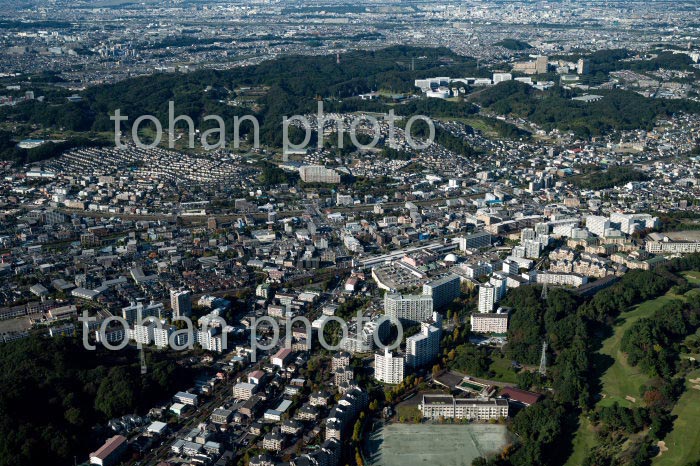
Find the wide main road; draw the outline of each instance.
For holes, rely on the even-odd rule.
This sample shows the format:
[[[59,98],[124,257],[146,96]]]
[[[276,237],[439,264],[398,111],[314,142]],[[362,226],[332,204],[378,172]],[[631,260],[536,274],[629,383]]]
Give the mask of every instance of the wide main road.
[[[232,221],[245,216],[251,216],[258,220],[267,220],[267,213],[263,212],[245,213],[223,212],[219,213],[213,212],[200,216],[185,216],[177,214],[158,213],[144,214],[117,213],[61,208],[56,211],[69,215],[77,214],[82,217],[95,218],[115,218],[134,221],[157,221],[180,222],[188,224],[205,224],[209,217],[213,217],[220,221]],[[475,193],[471,194],[409,201],[418,206],[439,204],[460,198],[471,199],[479,197],[484,193]],[[337,207],[330,207],[326,209],[329,213],[354,213],[372,210],[376,204],[364,204],[360,205]],[[276,211],[279,218],[300,217],[309,211],[305,209]],[[405,205],[406,201],[390,202],[380,204],[386,208],[400,208]],[[38,206],[24,206],[30,211]]]

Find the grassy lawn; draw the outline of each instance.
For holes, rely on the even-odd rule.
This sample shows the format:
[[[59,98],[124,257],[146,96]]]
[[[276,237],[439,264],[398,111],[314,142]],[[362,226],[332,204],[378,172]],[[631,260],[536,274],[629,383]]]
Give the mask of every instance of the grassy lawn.
[[[419,422],[422,418],[422,414],[418,408],[414,405],[406,406],[408,405],[397,405],[397,416],[400,422]]]
[[[652,461],[654,466],[670,466],[683,465],[687,463],[700,460],[700,429],[698,429],[698,421],[700,417],[700,391],[692,387],[700,384],[691,383],[690,379],[700,378],[700,371],[695,371],[686,378],[686,389],[671,413],[677,417],[673,425],[673,431],[666,437],[665,442],[668,450]]]
[[[637,320],[649,316],[667,302],[680,297],[669,293],[656,299],[645,302],[631,310],[620,314],[619,322],[614,328],[614,334],[604,341],[600,353],[613,358],[614,362],[601,377],[603,399],[598,403],[602,406],[607,406],[617,402],[621,405],[629,407],[634,404],[625,399],[626,395],[635,398],[640,398],[639,387],[649,381],[649,377],[638,368],[630,366],[627,362],[627,357],[620,349],[621,341],[625,331],[633,325]]]
[[[511,361],[507,358],[500,358],[494,355],[489,370],[495,373],[494,377],[490,375],[489,379],[496,381],[508,383],[517,383],[517,379],[516,372],[511,367]]]
[[[596,435],[592,428],[590,422],[586,417],[582,415],[579,420],[579,428],[574,437],[573,444],[573,452],[564,466],[578,466],[582,464],[586,456],[597,443]]]
[[[700,286],[700,272],[698,271],[690,271],[688,272],[683,272],[681,275],[693,286]]]
[[[626,356],[620,349],[621,341],[625,331],[633,325],[637,320],[649,316],[667,302],[681,297],[670,293],[663,296],[643,303],[620,315],[617,323],[613,329],[613,335],[604,340],[600,352],[603,355],[613,358],[614,362],[601,376],[602,394],[606,396],[598,402],[598,406],[608,406],[616,402],[623,406],[632,407],[633,403],[624,398],[628,395],[638,400],[640,398],[639,387],[649,381],[648,376],[635,367],[628,365]],[[596,437],[588,420],[581,416],[579,428],[575,435],[573,442],[573,452],[566,465],[573,466],[581,464],[590,449],[596,445]]]

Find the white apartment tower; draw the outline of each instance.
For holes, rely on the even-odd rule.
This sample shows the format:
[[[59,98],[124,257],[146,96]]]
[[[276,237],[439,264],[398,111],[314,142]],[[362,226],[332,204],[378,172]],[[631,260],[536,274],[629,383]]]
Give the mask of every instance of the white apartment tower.
[[[374,378],[381,382],[388,384],[399,384],[403,379],[404,375],[404,358],[400,356],[396,356],[386,347],[384,354],[378,353],[375,354],[375,371]]]
[[[507,291],[507,275],[500,273],[494,273],[490,278],[490,282],[494,287],[494,298],[495,302],[500,301],[505,295]]]
[[[495,305],[496,290],[494,285],[490,283],[480,285],[479,290],[479,296],[478,311],[481,313],[489,313],[493,311],[494,303]]]
[[[410,367],[421,367],[430,363],[436,359],[438,355],[440,347],[441,331],[441,319],[438,318],[436,323],[421,323],[421,332],[406,339],[406,364]]]

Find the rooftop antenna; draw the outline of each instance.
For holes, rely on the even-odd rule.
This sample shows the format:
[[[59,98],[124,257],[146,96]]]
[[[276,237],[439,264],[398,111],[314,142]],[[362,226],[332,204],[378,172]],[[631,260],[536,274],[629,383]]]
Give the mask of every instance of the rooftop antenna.
[[[546,341],[543,341],[542,348],[540,364],[539,369],[539,374],[543,376],[546,376],[546,368],[547,360],[546,355],[547,345]]]

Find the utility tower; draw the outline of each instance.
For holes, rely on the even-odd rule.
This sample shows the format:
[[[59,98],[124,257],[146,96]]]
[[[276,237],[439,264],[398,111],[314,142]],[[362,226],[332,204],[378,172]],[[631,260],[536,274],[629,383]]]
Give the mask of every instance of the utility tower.
[[[141,374],[144,375],[147,373],[147,369],[145,357],[145,353],[143,347],[140,350],[140,360],[141,370]]]
[[[539,374],[543,376],[546,376],[546,369],[547,359],[546,355],[547,345],[546,341],[543,341],[542,348],[540,364],[539,370]]]

